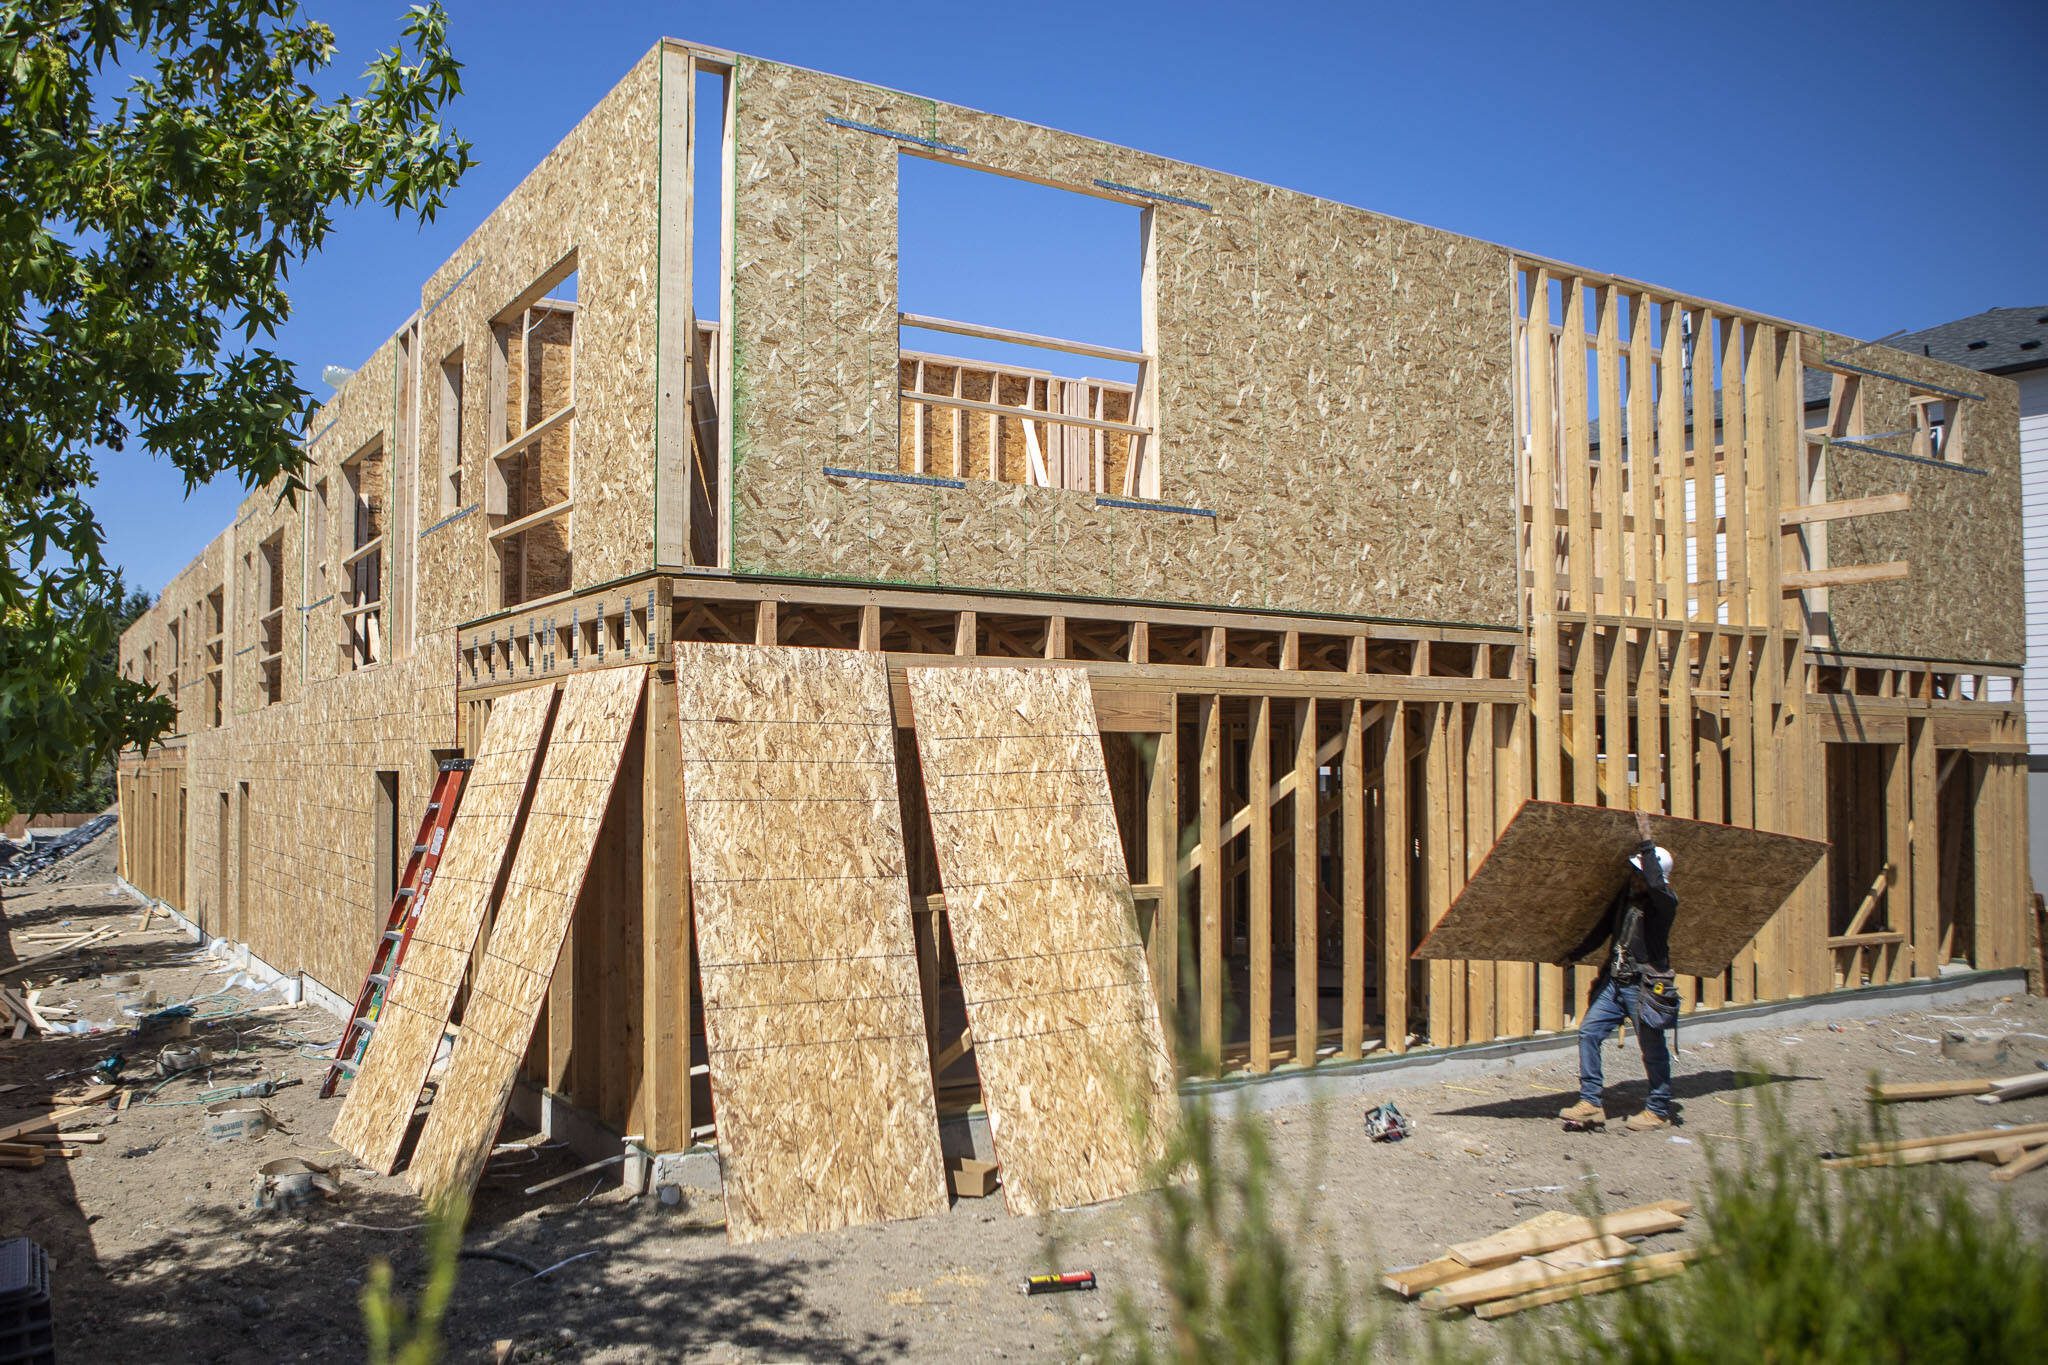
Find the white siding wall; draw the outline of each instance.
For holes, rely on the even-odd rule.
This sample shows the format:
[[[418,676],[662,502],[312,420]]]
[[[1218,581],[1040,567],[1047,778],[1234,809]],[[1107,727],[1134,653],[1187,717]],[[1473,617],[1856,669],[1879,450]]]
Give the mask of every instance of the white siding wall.
[[[2023,520],[2027,663],[2024,685],[2030,753],[2048,758],[2048,369],[2020,374],[2020,437],[2023,495]]]
[[[2034,889],[2041,890],[2043,876],[2048,873],[2048,369],[2017,375],[2020,386],[2020,414],[2027,663],[2024,686],[2029,744],[2029,849]]]

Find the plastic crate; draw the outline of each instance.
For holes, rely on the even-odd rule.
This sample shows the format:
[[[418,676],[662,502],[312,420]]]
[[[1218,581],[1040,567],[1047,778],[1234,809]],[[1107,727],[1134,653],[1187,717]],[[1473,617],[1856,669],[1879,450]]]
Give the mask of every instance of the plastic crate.
[[[48,1258],[40,1246],[26,1237],[0,1241],[0,1365],[54,1365],[55,1355]]]

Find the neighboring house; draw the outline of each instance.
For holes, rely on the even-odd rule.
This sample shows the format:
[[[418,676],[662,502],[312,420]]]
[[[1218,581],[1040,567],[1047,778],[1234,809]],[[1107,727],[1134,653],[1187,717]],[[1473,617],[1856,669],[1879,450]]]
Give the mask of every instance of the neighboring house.
[[[2028,663],[2048,659],[2048,306],[1997,308],[1922,330],[1898,333],[1879,339],[1887,347],[2013,379],[2018,385],[2024,529],[2024,561]],[[2029,668],[2023,683],[2029,740],[2028,781],[2031,862],[2037,889],[2048,866],[2048,666]]]

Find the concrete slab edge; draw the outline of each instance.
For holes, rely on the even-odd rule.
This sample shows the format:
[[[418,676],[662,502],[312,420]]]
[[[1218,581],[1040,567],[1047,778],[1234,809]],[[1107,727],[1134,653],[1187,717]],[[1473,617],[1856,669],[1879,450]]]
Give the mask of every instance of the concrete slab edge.
[[[1573,1031],[1446,1049],[1423,1050],[1357,1062],[1182,1085],[1183,1106],[1226,1100],[1235,1108],[1256,1112],[1307,1104],[1368,1092],[1388,1084],[1412,1085],[1503,1072],[1576,1054],[1578,1033]],[[1685,1044],[1718,1040],[1769,1027],[1877,1017],[1932,1004],[1951,1004],[2026,992],[2024,969],[1955,972],[1938,978],[1834,992],[1819,996],[1728,1007],[1682,1017],[1680,1030],[1681,1068]]]
[[[304,973],[287,973],[266,962],[245,944],[205,934],[201,927],[168,903],[151,897],[117,875],[113,880],[115,889],[140,905],[150,905],[173,921],[187,938],[203,946],[208,955],[236,967],[261,991],[277,990],[286,1002],[312,1004],[345,1021],[352,1011],[353,1004]]]

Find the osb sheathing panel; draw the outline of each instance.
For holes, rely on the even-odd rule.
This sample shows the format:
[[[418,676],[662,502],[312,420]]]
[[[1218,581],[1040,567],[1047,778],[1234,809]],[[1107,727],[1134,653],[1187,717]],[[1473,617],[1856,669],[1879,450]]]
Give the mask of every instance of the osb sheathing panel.
[[[1023,1214],[1117,1198],[1155,1178],[1178,1116],[1174,1074],[1146,965],[1086,673],[1079,669],[912,668],[908,678],[927,802],[985,1107],[1010,1211]]]
[[[400,774],[400,826],[410,831],[434,779],[433,750],[454,747],[450,633],[422,637],[413,656],[338,675],[338,605],[322,601],[340,576],[337,568],[323,580],[309,563],[308,495],[286,504],[272,485],[246,496],[234,523],[167,586],[162,601],[123,638],[124,655],[166,635],[172,617],[203,623],[208,593],[223,591],[223,723],[216,728],[204,709],[198,626],[180,680],[187,802],[185,895],[180,908],[211,933],[245,943],[280,971],[305,971],[330,989],[352,996],[387,909],[377,887],[379,771]],[[381,434],[389,441],[395,348],[388,343],[366,361],[310,424],[308,484],[330,479],[329,562],[345,555],[338,463]],[[265,705],[256,669],[261,637],[244,558],[274,534],[279,540],[284,615],[281,701]],[[229,796],[224,845],[220,798]]]
[[[653,567],[656,240],[657,236],[660,91],[658,53],[642,58],[425,284],[422,291],[422,353],[428,378],[421,410],[422,463],[419,556],[422,583],[437,585],[419,598],[422,624],[451,625],[495,611],[484,511],[445,520],[484,498],[487,452],[495,446],[489,428],[490,321],[574,251],[579,271],[575,353],[575,508],[572,519],[573,587],[584,588]],[[441,496],[439,366],[460,348],[465,361],[462,507],[447,507]]]
[[[1629,877],[1625,859],[1642,839],[1634,812],[1542,801],[1525,802],[1457,899],[1414,954],[1419,959],[1557,963],[1587,937]],[[1679,902],[1669,945],[1672,969],[1688,975],[1712,976],[1724,971],[1798,886],[1828,847],[1822,842],[1735,826],[1649,815],[1650,836],[1673,855],[1670,885]],[[1603,945],[1596,945],[1583,961],[1600,962]]]
[[[1509,349],[1512,274],[1506,252],[1482,243],[1102,143],[745,57],[737,65],[734,563],[741,571],[1502,624],[1517,619]],[[1099,178],[1202,201],[1214,209],[1156,206],[1161,502],[1215,510],[1215,517],[1101,507],[1092,494],[972,481],[959,491],[829,477],[822,466],[893,472],[898,467],[897,163],[902,143],[827,123],[829,117],[865,123],[965,147],[968,160],[1017,174],[1087,187]]]
[[[494,704],[481,746],[446,838],[442,860],[422,899],[407,951],[377,1019],[371,1043],[334,1124],[331,1136],[368,1167],[386,1175],[391,1171],[465,976],[506,860],[511,856],[516,822],[529,787],[556,690],[545,685],[510,694]]]
[[[555,969],[644,690],[646,669],[620,668],[573,676],[565,683],[531,803],[495,921],[483,949],[456,1046],[408,1171],[412,1186],[430,1202],[470,1194],[480,1176]]]
[[[678,644],[675,648],[691,877],[710,1077],[716,1107],[729,1236],[737,1242],[940,1212],[948,1203],[911,923],[895,759],[896,729],[885,662],[879,654],[804,648]]]
[[[225,723],[217,729],[180,721],[190,735],[187,912],[286,971],[304,970],[330,989],[352,995],[386,912],[376,889],[377,772],[400,772],[400,825],[409,831],[432,785],[434,749],[456,746],[451,658],[454,625],[487,612],[485,518],[441,503],[439,364],[459,347],[466,354],[463,507],[483,489],[489,319],[573,250],[579,251],[583,336],[578,343],[577,582],[596,582],[651,565],[654,221],[658,91],[652,59],[639,63],[422,289],[417,558],[418,637],[410,659],[387,647],[387,663],[354,672],[343,668],[339,616],[339,567],[322,582],[304,576],[304,507],[279,506],[272,488],[249,495],[234,524],[178,582],[180,591],[123,638],[124,660],[164,633],[190,575],[192,602],[224,582],[228,596]],[[339,463],[381,433],[393,451],[397,347],[387,341],[313,418],[308,481],[330,478],[330,560],[347,553]],[[238,601],[242,554],[280,528],[285,534],[287,637],[283,702],[260,706],[247,604]],[[249,784],[247,849],[241,849],[238,783]],[[227,845],[221,843],[216,803],[231,794]],[[390,573],[387,544],[386,602],[403,590]]]
[[[2021,663],[2025,653],[2017,387],[2014,382],[1873,344],[1822,335],[1806,339],[1807,352],[1982,397],[1962,400],[1961,464],[1989,471],[1981,476],[1850,450],[1833,449],[1828,456],[1827,498],[1839,500],[1905,490],[1913,499],[1909,511],[1834,521],[1827,528],[1828,562],[1836,568],[1901,559],[1911,561],[1911,575],[1904,580],[1830,588],[1828,598],[1838,648],[1856,653],[1989,663]],[[1862,375],[1863,431],[1872,434],[1908,430],[1908,384]],[[1868,440],[1882,449],[1905,450],[1903,437]]]

